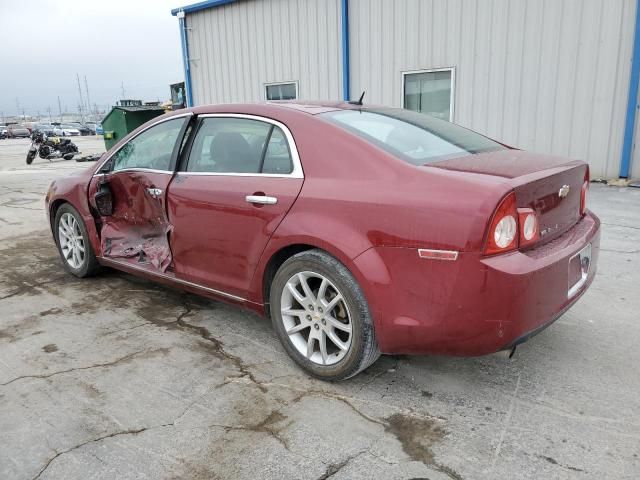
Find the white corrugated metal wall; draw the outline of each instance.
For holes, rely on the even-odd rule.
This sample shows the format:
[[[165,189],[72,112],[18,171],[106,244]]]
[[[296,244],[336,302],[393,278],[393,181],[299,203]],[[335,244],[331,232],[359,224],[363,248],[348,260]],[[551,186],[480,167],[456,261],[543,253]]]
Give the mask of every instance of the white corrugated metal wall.
[[[341,99],[341,67],[340,0],[254,0],[233,3],[188,14],[187,19],[189,54],[191,61],[191,76],[194,104],[221,103],[265,100],[265,83],[298,81],[298,98],[319,99]]]
[[[455,122],[520,148],[588,160],[593,176],[617,177],[620,161],[632,53],[636,0],[350,0],[351,96],[365,89],[370,102],[402,106],[402,72],[443,67],[455,67]],[[635,174],[640,176],[640,165],[634,165]]]
[[[402,106],[402,72],[455,66],[455,122],[522,149],[585,159],[591,164],[592,177],[616,177],[619,169],[633,44],[635,0],[349,0],[351,93],[353,98],[366,89],[366,102]],[[194,104],[265,100],[264,83],[297,80],[299,99],[337,99],[342,97],[340,0],[244,0],[186,15]],[[633,162],[633,174],[640,177],[640,161]]]

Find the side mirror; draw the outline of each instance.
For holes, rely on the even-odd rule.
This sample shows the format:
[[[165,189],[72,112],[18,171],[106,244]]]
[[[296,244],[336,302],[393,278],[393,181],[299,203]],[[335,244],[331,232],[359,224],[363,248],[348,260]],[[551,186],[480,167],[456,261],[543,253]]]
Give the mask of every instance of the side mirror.
[[[95,204],[99,214],[102,216],[111,216],[113,213],[113,196],[107,182],[102,182],[99,186],[98,190],[94,196]]]

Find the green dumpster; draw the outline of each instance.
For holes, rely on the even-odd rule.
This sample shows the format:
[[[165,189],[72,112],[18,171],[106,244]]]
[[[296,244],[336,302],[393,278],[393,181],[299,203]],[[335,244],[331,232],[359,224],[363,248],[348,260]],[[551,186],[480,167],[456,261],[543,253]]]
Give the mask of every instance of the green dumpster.
[[[101,123],[104,131],[104,140],[106,149],[108,150],[128,134],[139,126],[156,117],[165,113],[165,110],[161,107],[157,106],[137,104],[137,101],[121,101],[119,105],[115,106],[104,118]]]

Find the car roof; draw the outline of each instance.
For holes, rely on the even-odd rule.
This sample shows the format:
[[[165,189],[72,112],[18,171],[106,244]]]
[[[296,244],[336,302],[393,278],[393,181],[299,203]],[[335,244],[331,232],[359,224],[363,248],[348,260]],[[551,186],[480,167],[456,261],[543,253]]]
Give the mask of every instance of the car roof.
[[[188,109],[196,114],[219,113],[246,113],[260,109],[263,113],[281,111],[284,109],[315,115],[333,111],[346,110],[359,110],[374,107],[374,105],[366,105],[364,106],[343,101],[309,101],[295,100],[293,101],[277,101],[250,103],[218,104],[202,105]],[[178,114],[183,110],[176,110],[169,115]]]

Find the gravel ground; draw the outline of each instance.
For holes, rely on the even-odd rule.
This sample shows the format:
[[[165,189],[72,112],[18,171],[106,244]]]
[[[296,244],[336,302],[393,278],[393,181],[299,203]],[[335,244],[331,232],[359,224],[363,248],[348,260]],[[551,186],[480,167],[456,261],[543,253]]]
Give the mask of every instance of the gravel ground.
[[[87,166],[73,161],[37,162],[26,166],[26,140],[0,140],[0,479],[172,478],[429,479],[519,478],[637,479],[640,471],[640,377],[638,373],[640,329],[640,190],[592,185],[589,203],[604,222],[599,272],[589,292],[554,325],[518,349],[512,361],[500,356],[469,358],[386,356],[356,378],[335,385],[307,378],[286,356],[267,322],[250,312],[156,285],[113,270],[93,279],[80,280],[63,273],[43,212],[43,195],[50,180]],[[83,153],[102,151],[102,140],[86,137],[76,139]]]

